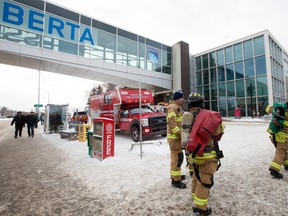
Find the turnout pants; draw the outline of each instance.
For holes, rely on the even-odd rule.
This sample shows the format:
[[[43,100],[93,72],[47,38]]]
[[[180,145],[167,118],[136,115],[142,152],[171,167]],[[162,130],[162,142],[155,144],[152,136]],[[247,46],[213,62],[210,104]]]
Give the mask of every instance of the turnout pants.
[[[210,188],[206,187],[202,184],[201,183],[195,174],[195,169],[192,178],[192,191],[191,189],[192,194],[192,198],[196,208],[202,209],[203,210],[207,210],[209,192]],[[216,159],[210,159],[202,165],[198,165],[200,180],[205,184],[211,184],[213,180],[213,175],[216,171],[217,169],[218,163]]]
[[[182,140],[170,139],[167,141],[169,142],[170,152],[170,175],[172,180],[176,181],[180,181],[181,179],[181,166],[183,162],[184,155],[182,150],[181,141]]]
[[[271,169],[275,170],[279,172],[281,169],[282,165],[286,165],[287,166],[287,157],[286,159],[288,147],[288,143],[279,143],[278,141],[277,145],[274,158],[273,159],[270,165],[269,169]],[[286,164],[284,164],[284,160],[285,162]]]

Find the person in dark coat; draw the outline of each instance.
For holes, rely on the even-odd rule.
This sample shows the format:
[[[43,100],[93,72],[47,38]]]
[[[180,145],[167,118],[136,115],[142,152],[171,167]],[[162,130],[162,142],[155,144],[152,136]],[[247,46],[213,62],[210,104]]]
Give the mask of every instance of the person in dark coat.
[[[13,119],[10,125],[12,126],[15,122],[15,136],[14,136],[16,139],[19,131],[19,137],[23,136],[22,135],[22,130],[25,124],[25,117],[23,116],[21,111],[18,111],[16,116]]]
[[[34,128],[37,122],[37,118],[34,111],[31,111],[29,115],[26,116],[26,120],[27,128],[28,136],[34,137]]]
[[[44,120],[45,113],[42,113],[40,117],[41,126],[42,124],[43,126]]]

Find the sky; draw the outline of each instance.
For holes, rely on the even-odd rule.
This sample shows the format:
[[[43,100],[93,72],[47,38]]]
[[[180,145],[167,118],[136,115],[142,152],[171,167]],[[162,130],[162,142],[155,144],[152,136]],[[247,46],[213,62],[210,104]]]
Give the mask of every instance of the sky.
[[[180,41],[183,41],[189,44],[191,54],[196,54],[250,35],[268,29],[285,50],[288,50],[288,39],[286,27],[284,24],[288,17],[287,9],[288,5],[288,0],[240,0],[200,0],[180,0],[176,1],[170,0],[125,0],[121,1],[115,0],[107,0],[103,1],[87,0],[83,1],[75,0],[51,0],[50,2],[112,25],[170,46]],[[0,64],[0,107],[5,106],[11,109],[27,111],[34,109],[33,105],[38,103],[38,89],[39,71],[14,67]],[[87,93],[91,90],[94,85],[98,85],[100,82],[41,71],[41,78],[40,103],[45,105],[48,101],[48,94],[50,103],[61,104],[69,103],[70,110],[80,109],[84,109],[87,99]]]
[[[25,198],[18,202],[22,203],[30,199],[30,211],[38,215],[46,215],[40,211],[61,209],[61,215],[77,215],[70,209],[65,207],[68,203],[77,203],[77,197],[74,193],[81,191],[82,198],[88,190],[93,200],[101,200],[81,207],[81,215],[115,215],[115,211],[119,215],[158,215],[162,216],[173,215],[192,215],[191,186],[191,179],[187,168],[185,168],[186,162],[182,163],[181,171],[188,178],[184,181],[188,188],[181,190],[171,187],[169,166],[170,154],[166,138],[160,137],[154,137],[149,140],[150,144],[142,144],[142,159],[140,155],[140,146],[136,145],[131,149],[132,140],[128,134],[116,133],[114,146],[115,150],[114,157],[110,157],[101,161],[96,158],[91,158],[88,154],[87,142],[71,141],[60,138],[59,134],[44,134],[41,128],[36,129],[33,140],[27,136],[27,132],[23,129],[23,136],[17,139],[13,138],[14,127],[2,127],[6,132],[0,132],[0,139],[3,144],[15,145],[21,142],[22,152],[29,157],[28,150],[35,143],[42,143],[34,148],[40,157],[35,157],[36,153],[31,157],[37,165],[29,166],[29,172],[24,181],[33,186],[31,191],[24,193],[26,187],[21,187],[19,194],[25,194]],[[288,172],[282,168],[280,172],[284,175],[284,179],[273,179],[270,175],[268,169],[275,152],[275,147],[270,141],[266,132],[269,122],[262,119],[243,118],[239,120],[229,118],[230,122],[224,121],[226,128],[219,144],[224,156],[221,160],[221,166],[214,176],[215,185],[210,189],[209,206],[214,210],[212,215],[231,216],[277,215],[287,215],[287,205],[288,201],[287,190]],[[49,161],[46,157],[55,161],[60,161],[55,168],[56,172],[64,173],[66,183],[77,181],[80,185],[70,188],[71,184],[60,184],[55,181],[50,171],[48,177],[42,166],[44,161]],[[36,204],[40,202],[31,198],[38,188],[47,182],[52,183],[44,195],[45,201],[41,202],[41,208]],[[14,199],[7,199],[7,203],[2,203],[2,210],[14,204]],[[59,189],[62,193],[69,191],[69,197],[54,196],[50,194],[58,194]],[[4,161],[9,161],[9,165],[13,157],[7,153],[2,155]],[[8,185],[12,184],[15,188],[14,180],[18,178],[11,178]],[[36,171],[40,174],[35,178],[31,173]],[[39,184],[32,185],[36,178]],[[76,211],[74,206],[70,207]],[[54,154],[49,154],[50,150]]]

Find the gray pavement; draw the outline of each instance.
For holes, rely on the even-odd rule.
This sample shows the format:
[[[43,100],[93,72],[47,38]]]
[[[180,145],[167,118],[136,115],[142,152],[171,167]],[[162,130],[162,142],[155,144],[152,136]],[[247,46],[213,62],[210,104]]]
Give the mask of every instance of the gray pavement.
[[[11,215],[15,216],[22,215],[96,215],[95,206],[98,206],[97,211],[97,215],[101,214],[101,199],[96,197],[92,197],[88,189],[79,182],[59,169],[58,166],[66,160],[62,157],[61,150],[55,148],[44,140],[40,132],[40,128],[36,129],[34,139],[27,136],[26,128],[24,128],[22,137],[14,139],[14,126],[10,127],[10,120],[0,122],[0,134],[1,132],[0,149],[0,215]]]

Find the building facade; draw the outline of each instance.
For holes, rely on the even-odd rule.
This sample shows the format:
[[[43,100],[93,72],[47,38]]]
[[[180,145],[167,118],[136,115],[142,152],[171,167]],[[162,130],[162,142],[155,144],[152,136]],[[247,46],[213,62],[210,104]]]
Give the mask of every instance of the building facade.
[[[267,29],[263,31],[227,44],[209,50],[193,56],[189,54],[189,44],[181,41],[170,46],[161,43],[114,26],[46,1],[32,0],[1,0],[0,5],[1,16],[0,21],[0,63],[13,65],[100,81],[113,83],[121,86],[138,87],[141,79],[141,87],[151,89],[155,95],[155,102],[169,102],[173,90],[182,89],[186,99],[191,91],[197,91],[206,97],[205,107],[214,110],[221,112],[222,116],[233,116],[235,107],[241,108],[241,116],[264,115],[266,106],[276,101],[281,102],[286,101],[288,85],[288,54]]]
[[[275,102],[286,102],[287,96],[288,54],[267,29],[266,30],[238,40],[201,53],[191,57],[190,63],[194,65],[191,69],[191,88],[205,96],[205,108],[218,111],[224,116],[233,116],[235,107],[241,108],[241,116],[264,115],[266,106]]]

